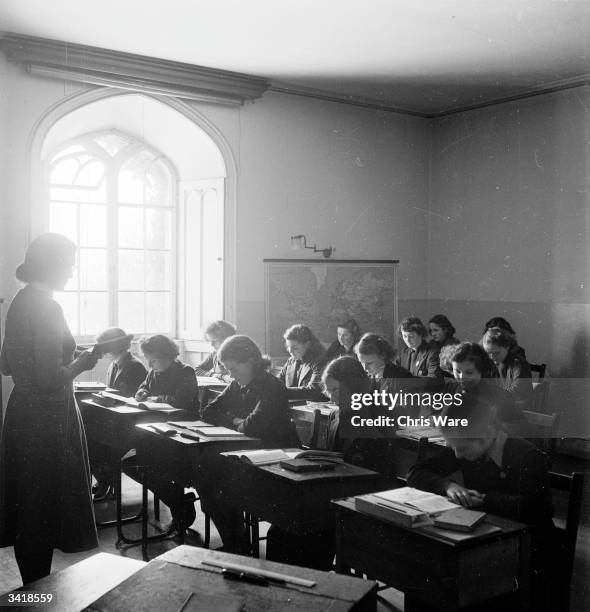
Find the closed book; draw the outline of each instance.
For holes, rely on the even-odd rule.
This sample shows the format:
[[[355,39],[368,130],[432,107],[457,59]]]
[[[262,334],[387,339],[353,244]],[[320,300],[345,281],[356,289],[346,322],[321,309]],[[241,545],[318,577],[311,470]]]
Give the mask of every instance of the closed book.
[[[336,466],[335,462],[318,461],[314,461],[307,459],[292,459],[288,460],[282,460],[279,462],[279,466],[289,471],[298,472],[304,472],[325,471],[334,470]]]
[[[430,521],[427,513],[392,502],[386,501],[373,494],[358,496],[354,498],[355,508],[360,511],[398,525],[409,528],[421,526],[429,523]]]
[[[460,507],[442,513],[434,519],[434,525],[442,528],[464,532],[470,532],[474,530],[477,525],[484,521],[486,517],[486,513],[467,509]]]
[[[244,434],[235,430],[228,428],[220,426],[205,426],[203,427],[199,427],[191,428],[191,430],[200,435],[206,437],[232,437],[239,438],[244,437]]]

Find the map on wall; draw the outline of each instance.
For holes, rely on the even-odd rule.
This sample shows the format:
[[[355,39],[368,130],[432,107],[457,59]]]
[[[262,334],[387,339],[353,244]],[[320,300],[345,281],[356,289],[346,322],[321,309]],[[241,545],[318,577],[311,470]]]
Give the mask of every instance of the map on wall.
[[[294,260],[264,260],[266,287],[266,351],[274,360],[286,356],[283,337],[284,332],[291,324],[300,323],[307,324],[326,347],[335,340],[337,323],[353,317],[364,331],[370,331],[382,335],[391,342],[395,341],[395,330],[397,326],[397,261]]]

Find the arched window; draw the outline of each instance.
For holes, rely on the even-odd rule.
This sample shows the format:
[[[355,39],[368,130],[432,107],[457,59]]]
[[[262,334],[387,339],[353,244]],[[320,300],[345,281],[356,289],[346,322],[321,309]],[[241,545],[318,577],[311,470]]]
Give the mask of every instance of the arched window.
[[[79,247],[77,272],[63,293],[56,294],[73,333],[79,338],[90,337],[110,326],[120,326],[130,333],[175,333],[175,283],[177,254],[173,247],[175,243],[177,178],[171,165],[159,152],[117,129],[78,137],[55,150],[48,160],[49,206],[49,228],[71,238]]]

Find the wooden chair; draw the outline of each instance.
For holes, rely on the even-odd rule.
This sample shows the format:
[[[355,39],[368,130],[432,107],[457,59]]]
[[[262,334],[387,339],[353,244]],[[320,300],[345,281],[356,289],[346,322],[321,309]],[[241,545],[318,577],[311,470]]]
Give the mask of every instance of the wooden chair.
[[[304,406],[294,406],[290,408],[290,415],[296,429],[300,444],[304,447],[313,449],[317,448],[321,417],[321,413],[319,409],[309,409]]]
[[[557,536],[557,546],[560,557],[553,565],[559,572],[561,580],[559,585],[560,603],[560,610],[569,611],[570,585],[572,576],[579,523],[580,519],[584,481],[584,473],[574,472],[570,475],[559,474],[554,472],[549,472],[551,488],[569,493],[564,527],[556,526]]]
[[[542,363],[543,364],[532,364],[532,363],[528,365],[530,365],[531,371],[532,373],[536,373],[537,374],[539,379],[544,379],[546,371],[546,364]]]
[[[522,410],[526,423],[523,429],[523,437],[529,440],[549,456],[550,467],[554,459],[557,439],[557,432],[559,425],[559,415],[554,413],[550,415],[533,411]]]
[[[543,413],[547,414],[550,386],[550,380],[543,380],[541,381],[535,381],[532,383],[533,391],[533,408],[535,412]]]

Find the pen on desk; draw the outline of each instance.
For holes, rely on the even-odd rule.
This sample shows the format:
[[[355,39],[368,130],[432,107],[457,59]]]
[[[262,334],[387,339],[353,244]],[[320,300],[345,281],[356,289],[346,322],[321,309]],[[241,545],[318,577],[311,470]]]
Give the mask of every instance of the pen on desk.
[[[193,440],[198,441],[200,441],[200,437],[195,434],[188,432],[182,431],[178,434],[182,437]]]
[[[268,586],[268,580],[266,577],[262,576],[252,573],[225,568],[222,571],[223,577],[227,579],[244,581],[249,582],[263,586]]]
[[[190,601],[194,594],[194,592],[190,592],[189,594],[181,605],[177,612],[182,612],[186,607]]]

